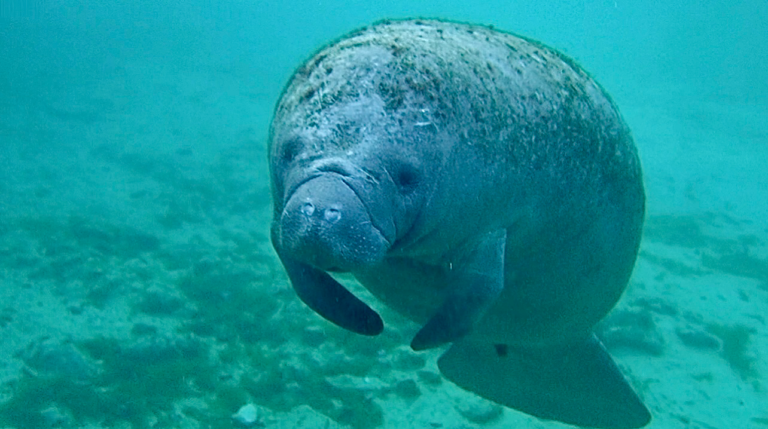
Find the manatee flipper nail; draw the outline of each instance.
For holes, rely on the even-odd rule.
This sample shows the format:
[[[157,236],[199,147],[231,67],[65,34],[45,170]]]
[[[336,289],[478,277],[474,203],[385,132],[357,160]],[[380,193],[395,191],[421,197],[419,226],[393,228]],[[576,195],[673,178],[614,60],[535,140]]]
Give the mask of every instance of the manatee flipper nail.
[[[411,343],[412,349],[417,351],[433,348],[457,340],[470,332],[472,327],[499,295],[504,287],[504,251],[506,239],[506,230],[500,230],[486,235],[476,247],[458,263],[451,267],[452,280],[449,286],[450,293],[432,317],[418,332]]]
[[[302,301],[321,316],[340,327],[359,334],[373,336],[380,334],[383,330],[383,322],[380,316],[367,305],[356,297],[328,274],[309,265],[281,256],[281,259],[295,291]]]

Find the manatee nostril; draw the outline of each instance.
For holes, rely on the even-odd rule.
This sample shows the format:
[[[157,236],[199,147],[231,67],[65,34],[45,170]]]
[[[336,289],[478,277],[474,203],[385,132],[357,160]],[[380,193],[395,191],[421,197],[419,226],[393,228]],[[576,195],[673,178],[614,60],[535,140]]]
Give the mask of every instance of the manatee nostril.
[[[301,205],[300,209],[301,213],[302,213],[307,216],[310,217],[314,214],[315,208],[315,206],[310,202],[306,202]]]
[[[341,217],[341,211],[337,208],[333,208],[333,207],[325,210],[324,214],[324,218],[327,222],[332,223],[334,223],[338,221]]]

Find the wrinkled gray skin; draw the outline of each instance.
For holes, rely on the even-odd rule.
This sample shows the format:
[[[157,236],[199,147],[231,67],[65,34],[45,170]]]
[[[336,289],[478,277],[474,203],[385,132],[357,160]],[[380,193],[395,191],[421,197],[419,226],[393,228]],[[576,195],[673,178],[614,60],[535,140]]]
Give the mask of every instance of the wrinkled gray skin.
[[[615,305],[628,281],[637,253],[644,211],[644,197],[639,160],[629,131],[609,97],[574,61],[539,43],[479,26],[424,20],[379,23],[351,34],[322,49],[296,71],[282,94],[271,126],[269,156],[274,204],[273,243],[300,298],[321,315],[348,330],[374,336],[384,328],[379,316],[329,276],[328,271],[349,271],[380,300],[423,326],[410,345],[417,350],[453,343],[438,363],[443,374],[457,384],[484,397],[537,416],[587,426],[614,428],[641,427],[651,418],[592,332],[593,326]]]

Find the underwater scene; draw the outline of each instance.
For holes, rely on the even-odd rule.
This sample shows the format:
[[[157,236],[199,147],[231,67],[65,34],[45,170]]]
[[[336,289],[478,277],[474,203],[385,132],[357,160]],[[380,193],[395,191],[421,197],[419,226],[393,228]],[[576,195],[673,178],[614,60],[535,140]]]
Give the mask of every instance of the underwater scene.
[[[520,354],[525,374],[539,345],[488,343],[492,356],[463,367],[439,360],[449,345],[499,333],[472,319],[485,333],[448,331],[448,338],[417,347],[425,323],[387,304],[412,291],[415,312],[440,306],[429,293],[417,289],[367,290],[350,273],[326,273],[277,254],[272,242],[290,241],[273,230],[273,208],[282,197],[269,164],[302,162],[304,137],[287,138],[287,150],[275,154],[283,123],[305,120],[290,109],[310,101],[330,107],[357,90],[352,80],[342,82],[347,94],[324,94],[325,85],[288,97],[297,78],[313,79],[312,67],[330,59],[314,52],[356,30],[385,19],[423,18],[481,25],[469,33],[504,32],[522,36],[535,48],[528,67],[559,59],[563,67],[581,67],[619,109],[637,148],[645,194],[644,220],[636,263],[618,302],[593,329],[652,418],[648,424],[628,419],[584,426],[708,429],[768,428],[768,31],[768,1],[638,1],[619,0],[501,1],[221,0],[36,1],[8,0],[0,3],[0,428],[162,428],[371,429],[578,428],[553,412],[583,394],[570,391],[565,367],[548,368],[549,384],[526,409],[485,398],[505,395],[506,374],[497,373],[490,361]],[[447,241],[493,210],[482,202],[461,205],[439,235]],[[383,330],[345,322],[347,289],[383,320]],[[445,117],[421,108],[411,117],[414,142],[445,131]],[[424,163],[392,179],[402,188],[418,187],[420,178],[437,174]],[[412,101],[397,88],[373,88],[396,95],[385,108],[390,112]],[[326,271],[349,271],[323,259],[337,256],[311,254],[305,260]],[[397,81],[422,90],[437,78],[415,73]],[[472,166],[440,174],[486,177],[490,166]],[[485,368],[491,372],[488,394],[469,373]],[[320,168],[348,180],[346,163],[333,161]],[[351,60],[343,54],[323,70],[330,76]],[[599,376],[580,380],[588,392],[606,380]],[[454,48],[463,59],[477,52],[458,42]],[[335,222],[340,214],[332,208],[324,211],[324,221]],[[411,256],[405,245],[389,252],[405,259]],[[524,403],[527,388],[508,383]],[[300,213],[311,217],[316,208],[305,202]],[[560,311],[542,316],[543,324],[562,316]],[[605,353],[600,368],[615,368]],[[396,36],[390,50],[404,52]],[[593,401],[588,394],[580,401],[587,410]],[[331,120],[318,113],[313,126]],[[602,241],[618,240],[610,229]],[[378,66],[376,52],[366,72]],[[578,308],[569,317],[582,322]],[[587,247],[567,254],[586,255]],[[492,264],[479,256],[481,268]]]

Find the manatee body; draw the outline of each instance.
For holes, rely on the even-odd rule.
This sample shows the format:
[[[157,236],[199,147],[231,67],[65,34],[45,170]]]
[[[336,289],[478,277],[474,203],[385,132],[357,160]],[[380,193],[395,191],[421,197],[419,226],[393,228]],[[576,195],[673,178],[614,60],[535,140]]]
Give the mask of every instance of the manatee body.
[[[627,283],[636,258],[644,213],[644,194],[638,157],[629,131],[607,93],[572,60],[540,43],[484,27],[429,20],[385,21],[353,33],[320,50],[294,73],[279,100],[271,127],[269,153],[274,209],[272,240],[297,294],[308,306],[333,323],[360,334],[375,335],[383,330],[381,317],[332,278],[328,272],[351,272],[376,297],[421,325],[411,344],[415,351],[451,344],[438,362],[442,374],[460,386],[499,403],[542,418],[590,427],[633,428],[647,425],[651,416],[592,332],[593,326],[615,305]]]

